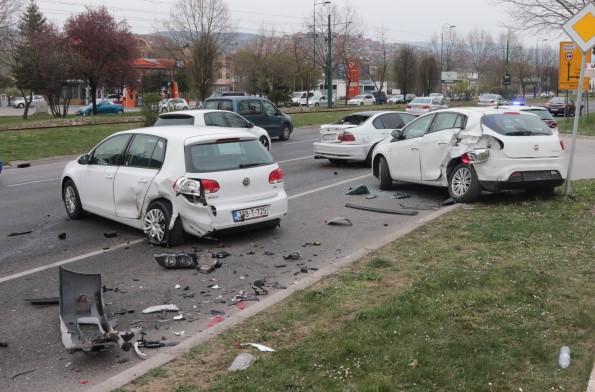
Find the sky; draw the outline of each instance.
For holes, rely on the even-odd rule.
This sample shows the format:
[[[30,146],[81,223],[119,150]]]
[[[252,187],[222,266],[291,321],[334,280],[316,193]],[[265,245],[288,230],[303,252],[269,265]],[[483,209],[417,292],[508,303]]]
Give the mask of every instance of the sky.
[[[454,25],[458,34],[465,35],[475,27],[486,29],[496,35],[513,24],[505,11],[496,0],[334,0],[333,4],[339,7],[349,2],[359,13],[364,25],[365,37],[375,38],[380,27],[385,26],[388,42],[429,42],[433,34],[439,34],[442,26]],[[273,28],[278,33],[291,33],[304,30],[303,26],[311,20],[314,4],[324,0],[223,0],[230,10],[235,31],[258,33],[263,25],[269,30]],[[164,30],[164,22],[169,18],[170,10],[178,0],[36,0],[39,6],[49,20],[61,24],[69,15],[82,11],[86,5],[95,6],[104,5],[119,19],[126,18],[133,32],[141,34]],[[519,32],[522,41],[529,45],[543,42],[544,37],[525,32]],[[559,34],[555,32],[549,38],[553,47],[557,41]]]

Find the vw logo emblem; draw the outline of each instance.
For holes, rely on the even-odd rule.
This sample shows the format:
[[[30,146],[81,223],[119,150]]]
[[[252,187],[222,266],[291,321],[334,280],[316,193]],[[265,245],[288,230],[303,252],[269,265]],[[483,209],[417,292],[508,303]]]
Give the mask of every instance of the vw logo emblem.
[[[246,178],[244,178],[242,182],[244,186],[249,186],[250,184],[250,180],[247,176]]]
[[[535,144],[537,145],[534,145],[533,150],[537,152],[537,150],[538,152],[540,148],[539,145]]]

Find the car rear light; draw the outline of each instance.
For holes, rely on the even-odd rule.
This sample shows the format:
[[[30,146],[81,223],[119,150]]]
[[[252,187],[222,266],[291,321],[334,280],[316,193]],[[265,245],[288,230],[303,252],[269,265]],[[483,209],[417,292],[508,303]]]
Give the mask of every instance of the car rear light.
[[[429,105],[424,105],[420,108],[425,109],[429,109],[432,107]]]
[[[471,162],[471,158],[470,158],[468,153],[464,153],[461,157],[461,162],[465,164],[469,164]]]
[[[565,146],[563,141],[561,139],[560,141],[560,145],[563,151],[565,150]]]
[[[182,194],[190,196],[200,196],[201,192],[200,191],[201,185],[199,180],[191,179],[184,177],[180,177],[174,182],[173,187],[174,191],[178,194]]]
[[[338,138],[339,142],[353,142],[356,140],[354,135],[352,133],[348,132],[344,132],[338,136],[340,137]]]
[[[282,183],[284,180],[284,174],[281,168],[277,168],[269,174],[269,183],[272,184]]]
[[[407,109],[411,109],[413,107],[410,105],[406,105],[406,107]]]
[[[214,180],[206,179],[201,179],[200,181],[203,188],[205,194],[209,194],[218,192],[220,190],[220,186],[218,182]]]

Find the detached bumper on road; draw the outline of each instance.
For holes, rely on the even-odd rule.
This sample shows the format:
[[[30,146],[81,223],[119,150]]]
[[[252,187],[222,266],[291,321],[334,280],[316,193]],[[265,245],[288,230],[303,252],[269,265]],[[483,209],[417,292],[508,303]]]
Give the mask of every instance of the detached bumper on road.
[[[317,159],[331,159],[346,160],[365,161],[372,145],[370,144],[353,144],[329,143],[315,142],[317,143],[313,143],[314,151],[314,157]]]

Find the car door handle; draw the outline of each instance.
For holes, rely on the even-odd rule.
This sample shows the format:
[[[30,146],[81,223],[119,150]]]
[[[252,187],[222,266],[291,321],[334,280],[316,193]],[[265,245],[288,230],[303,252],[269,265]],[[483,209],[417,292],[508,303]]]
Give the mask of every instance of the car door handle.
[[[107,179],[113,179],[114,177],[114,175],[112,174],[106,174],[105,177]]]
[[[148,179],[146,178],[139,178],[137,181],[137,182],[142,183],[148,183]]]

